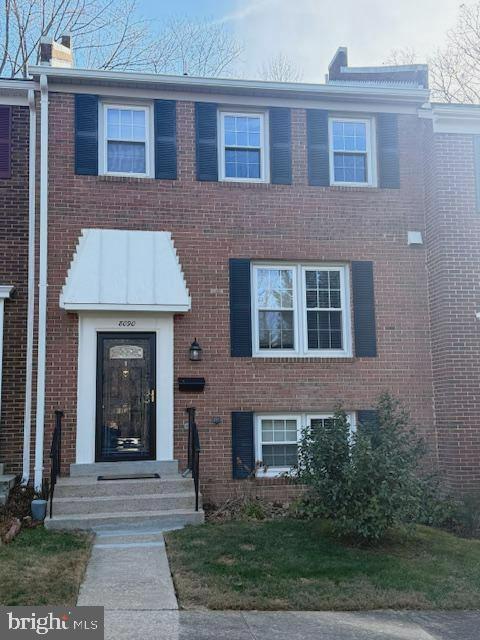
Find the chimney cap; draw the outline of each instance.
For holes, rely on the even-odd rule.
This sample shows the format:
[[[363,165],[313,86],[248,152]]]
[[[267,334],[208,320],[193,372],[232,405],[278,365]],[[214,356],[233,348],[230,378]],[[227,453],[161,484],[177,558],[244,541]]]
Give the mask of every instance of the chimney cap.
[[[40,41],[40,65],[56,67],[73,67],[73,62],[72,39],[70,34],[65,34],[60,37],[60,41],[57,41],[51,38],[43,37]]]

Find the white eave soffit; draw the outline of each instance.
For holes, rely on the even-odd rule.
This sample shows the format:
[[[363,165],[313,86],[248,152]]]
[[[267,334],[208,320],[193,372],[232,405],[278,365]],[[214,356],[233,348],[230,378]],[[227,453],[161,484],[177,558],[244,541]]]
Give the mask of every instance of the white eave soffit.
[[[70,311],[142,311],[180,313],[188,311],[191,306],[191,301],[170,232],[135,231],[100,229],[83,229],[60,297],[60,307]]]

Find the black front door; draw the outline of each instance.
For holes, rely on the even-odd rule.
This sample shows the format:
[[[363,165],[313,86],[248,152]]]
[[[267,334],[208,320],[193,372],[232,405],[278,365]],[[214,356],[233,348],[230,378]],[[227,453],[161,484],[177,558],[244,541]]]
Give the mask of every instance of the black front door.
[[[156,366],[155,333],[99,333],[97,351],[97,402],[96,425],[96,461],[155,459],[155,448],[156,416],[155,405],[156,383],[155,376]]]

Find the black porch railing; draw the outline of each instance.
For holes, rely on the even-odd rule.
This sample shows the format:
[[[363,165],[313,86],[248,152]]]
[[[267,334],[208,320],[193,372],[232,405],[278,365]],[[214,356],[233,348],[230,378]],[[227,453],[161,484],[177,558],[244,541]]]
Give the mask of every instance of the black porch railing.
[[[199,465],[199,455],[201,450],[198,430],[195,419],[196,410],[194,406],[186,409],[188,416],[188,468],[191,472],[194,483],[195,493],[195,511],[199,511],[199,476],[200,472]]]
[[[63,411],[57,410],[55,412],[55,426],[53,434],[50,455],[51,464],[50,475],[50,481],[49,496],[50,504],[49,513],[51,519],[52,517],[52,511],[54,491],[57,479],[61,474],[61,451],[62,429],[62,419],[64,415]]]

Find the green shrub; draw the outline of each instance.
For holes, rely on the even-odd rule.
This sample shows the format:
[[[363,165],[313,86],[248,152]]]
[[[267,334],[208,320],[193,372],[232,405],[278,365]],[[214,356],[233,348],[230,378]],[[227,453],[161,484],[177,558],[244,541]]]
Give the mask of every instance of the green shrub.
[[[333,533],[339,537],[349,538],[366,543],[376,543],[382,540],[390,528],[400,525],[412,524],[428,513],[433,513],[431,505],[427,507],[428,481],[420,477],[419,464],[425,452],[423,443],[410,427],[408,416],[395,399],[385,392],[379,399],[377,406],[377,423],[359,425],[355,433],[351,433],[347,417],[344,410],[340,406],[335,413],[334,419],[322,429],[308,428],[303,431],[299,449],[298,465],[294,473],[296,481],[309,487],[303,509],[312,515],[323,517],[331,521]]]
[[[450,528],[460,536],[469,538],[476,537],[480,537],[480,492],[466,493],[457,502],[453,511],[450,522]]]

